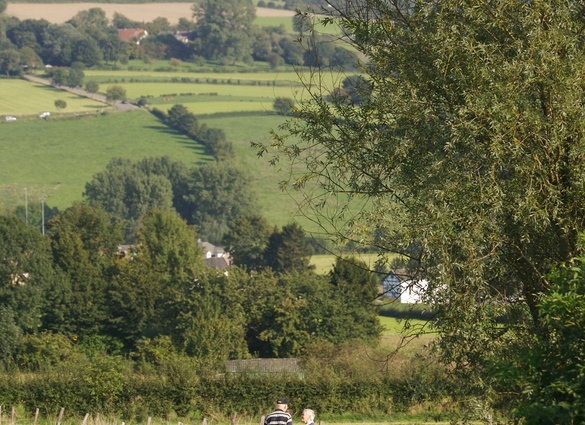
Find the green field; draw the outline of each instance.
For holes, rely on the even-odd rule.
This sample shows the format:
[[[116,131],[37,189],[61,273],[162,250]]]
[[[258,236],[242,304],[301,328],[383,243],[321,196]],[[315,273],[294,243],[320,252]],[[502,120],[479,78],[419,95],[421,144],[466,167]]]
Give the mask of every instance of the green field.
[[[254,22],[254,24],[263,27],[272,26],[277,27],[283,25],[288,33],[294,33],[295,31],[293,27],[293,17],[257,17]],[[323,34],[334,35],[340,33],[340,28],[336,25],[330,25],[324,26],[319,22],[314,24],[316,34]]]
[[[46,198],[47,204],[62,209],[81,199],[85,185],[95,173],[101,171],[112,157],[124,157],[139,160],[145,157],[166,155],[184,162],[189,166],[207,161],[201,146],[166,127],[147,112],[117,113],[97,116],[106,105],[48,86],[39,85],[16,79],[0,79],[0,114],[19,116],[17,122],[0,122],[2,137],[0,144],[3,154],[0,160],[0,205],[9,208],[23,203],[25,186],[32,201]],[[278,183],[285,177],[268,164],[268,158],[258,158],[250,142],[270,142],[270,130],[276,129],[285,119],[272,111],[275,97],[289,97],[300,101],[306,93],[304,85],[320,86],[327,90],[342,79],[344,75],[332,74],[315,81],[310,73],[298,74],[289,70],[280,72],[262,72],[248,68],[248,72],[213,72],[208,69],[202,72],[193,72],[193,64],[180,64],[181,71],[171,67],[168,61],[154,61],[148,64],[133,60],[122,70],[85,70],[85,81],[97,81],[103,94],[109,85],[118,84],[126,88],[129,100],[145,95],[150,106],[165,111],[180,103],[197,115],[202,123],[209,127],[223,129],[234,148],[238,162],[250,171],[258,198],[258,209],[272,224],[281,226],[295,219],[311,234],[315,229],[307,219],[296,216],[297,208],[294,198],[279,189]],[[93,114],[89,118],[42,121],[37,118],[39,111],[55,111],[54,100],[63,97],[68,103],[65,114],[80,112]],[[10,103],[18,101],[18,108]]]
[[[46,197],[47,204],[62,209],[81,199],[85,185],[95,173],[102,171],[112,157],[139,159],[147,157],[167,155],[190,166],[201,164],[210,159],[204,152],[202,146],[166,127],[145,110],[94,116],[75,119],[2,123],[0,129],[2,136],[0,140],[0,200],[5,207],[24,203],[24,190],[26,186],[30,203]]]
[[[166,111],[178,103],[185,105],[189,110],[197,115],[237,112],[272,112],[275,98],[284,97],[300,101],[309,95],[301,79],[312,86],[321,85],[326,93],[331,92],[331,87],[339,83],[341,76],[334,74],[328,75],[324,80],[312,81],[310,73],[280,72],[218,73],[201,72],[203,73],[181,72],[179,77],[176,72],[127,70],[112,71],[96,70],[87,70],[86,81],[96,81],[100,86],[100,92],[104,92],[113,84],[123,86],[129,99],[137,99],[143,96],[148,98],[149,105]]]
[[[312,256],[311,260],[311,264],[315,266],[315,269],[318,274],[325,274],[329,272],[333,267],[338,256],[333,254],[328,254],[326,255],[316,255]],[[366,263],[370,269],[373,269],[376,261],[378,258],[377,254],[356,254],[355,257],[362,261]],[[348,256],[352,254],[345,254],[342,255]]]
[[[101,110],[108,106],[100,102],[72,94],[54,87],[41,85],[23,80],[0,78],[0,116],[8,115],[12,115],[17,117],[21,115],[37,115],[46,111],[53,113],[92,112]],[[64,109],[60,110],[55,107],[54,102],[59,99],[65,100],[68,106]]]

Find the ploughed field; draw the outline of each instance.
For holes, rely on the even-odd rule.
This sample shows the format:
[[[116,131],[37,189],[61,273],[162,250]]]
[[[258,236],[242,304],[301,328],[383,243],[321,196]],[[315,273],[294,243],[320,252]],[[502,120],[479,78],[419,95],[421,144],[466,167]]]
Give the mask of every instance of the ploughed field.
[[[132,4],[98,3],[14,3],[9,1],[5,14],[22,19],[45,19],[52,23],[64,23],[80,11],[96,7],[103,9],[110,20],[115,12],[125,16],[132,20],[147,22],[151,21],[158,17],[166,17],[171,24],[176,24],[180,18],[191,19],[192,14],[191,9],[193,2],[173,3],[154,3]],[[257,8],[257,17],[293,17],[296,12],[287,10],[264,8]]]

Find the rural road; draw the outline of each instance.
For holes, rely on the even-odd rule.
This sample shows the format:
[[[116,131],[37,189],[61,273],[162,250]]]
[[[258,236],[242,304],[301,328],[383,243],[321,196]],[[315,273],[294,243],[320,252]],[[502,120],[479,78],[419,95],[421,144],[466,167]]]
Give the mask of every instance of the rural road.
[[[30,75],[25,75],[24,78],[29,81],[45,85],[52,86],[56,88],[70,92],[77,95],[108,104],[105,96],[97,93],[95,94],[90,93],[80,88],[75,88],[64,86],[54,86],[50,80],[45,79],[37,77]],[[140,109],[139,107],[130,103],[123,103],[120,101],[116,101],[113,105],[120,111],[127,111],[131,110]]]

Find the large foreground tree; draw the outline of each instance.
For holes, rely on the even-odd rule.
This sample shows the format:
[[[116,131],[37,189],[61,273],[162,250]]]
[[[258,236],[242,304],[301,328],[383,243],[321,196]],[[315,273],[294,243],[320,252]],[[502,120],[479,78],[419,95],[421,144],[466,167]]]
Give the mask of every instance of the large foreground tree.
[[[299,105],[297,115],[276,133],[273,145],[278,151],[273,161],[288,159],[292,165],[288,185],[302,191],[304,213],[312,206],[316,222],[333,224],[323,226],[340,240],[377,246],[381,254],[399,253],[409,257],[408,267],[413,276],[429,278],[428,301],[435,305],[444,358],[455,362],[463,373],[480,372],[487,358],[503,358],[509,347],[528,341],[528,335],[545,334],[538,299],[551,285],[546,274],[556,265],[568,261],[579,253],[578,234],[585,229],[585,172],[584,57],[585,23],[581,2],[540,0],[447,0],[443,1],[357,0],[340,4],[331,1],[328,21],[340,24],[350,41],[366,58],[366,85],[356,102],[336,95],[335,87],[327,93],[313,89],[312,98]],[[260,154],[268,147],[258,146]]]

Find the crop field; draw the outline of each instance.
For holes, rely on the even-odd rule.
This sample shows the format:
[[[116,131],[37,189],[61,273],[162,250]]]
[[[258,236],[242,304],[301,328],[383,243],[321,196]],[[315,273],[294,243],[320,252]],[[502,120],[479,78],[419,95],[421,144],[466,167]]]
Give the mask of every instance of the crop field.
[[[191,7],[193,2],[165,2],[164,7],[156,3],[131,4],[127,3],[70,2],[36,3],[32,2],[24,3],[9,2],[5,14],[22,19],[45,19],[52,23],[64,23],[80,11],[98,7],[105,11],[108,18],[112,19],[115,12],[119,13],[135,21],[149,22],[159,17],[166,17],[171,24],[176,24],[180,18],[191,18],[192,14]],[[282,17],[291,18],[296,12],[280,9],[257,8],[257,14],[259,18]]]
[[[100,102],[86,98],[77,96],[54,87],[41,85],[23,80],[7,79],[0,78],[0,116],[5,115],[15,115],[13,116],[37,114],[47,111],[52,113],[95,112],[105,108],[108,106]],[[54,102],[59,99],[65,100],[67,104],[67,108],[60,110],[54,106]]]

